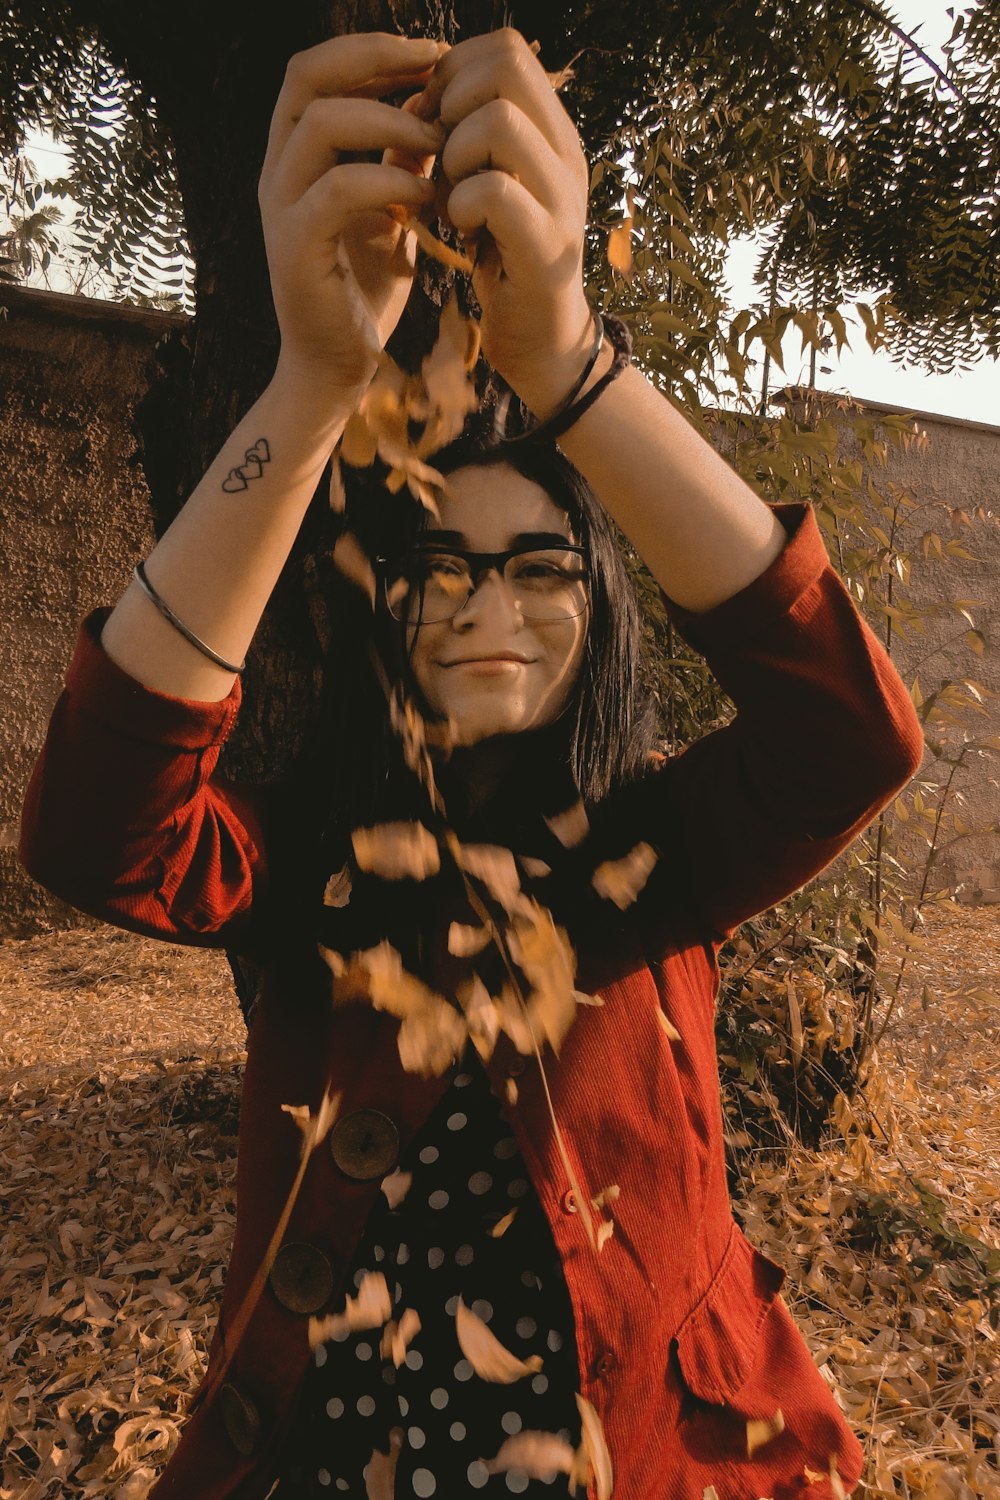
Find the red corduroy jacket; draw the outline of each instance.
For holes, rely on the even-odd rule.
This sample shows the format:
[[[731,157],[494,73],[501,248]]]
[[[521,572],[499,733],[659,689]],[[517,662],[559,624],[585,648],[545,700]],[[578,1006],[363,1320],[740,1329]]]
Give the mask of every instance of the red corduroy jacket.
[[[614,1468],[614,1500],[700,1500],[710,1484],[721,1500],[829,1498],[831,1461],[846,1489],[859,1478],[862,1452],[778,1294],[785,1273],[751,1246],[733,1221],[727,1192],[713,1023],[720,946],[741,922],[801,887],[852,842],[919,767],[923,737],[906,688],[833,569],[809,506],[776,506],[790,540],[760,578],[711,611],[696,616],[667,601],[670,614],[736,705],[736,716],[599,809],[595,825],[646,838],[661,856],[641,899],[608,926],[583,920],[575,933],[581,986],[605,1003],[581,1008],[558,1057],[546,1057],[554,1108],[582,1184],[619,1184],[614,1233],[598,1255],[585,1235],[557,1149],[537,1067],[501,1037],[488,1071],[502,1101],[507,1077],[518,1076],[519,1099],[504,1109],[550,1224],[574,1307],[581,1391],[601,1416]],[[240,706],[239,684],[222,703],[189,702],[151,691],[112,664],[99,645],[105,610],[87,618],[26,797],[20,854],[30,874],[61,897],[113,924],[164,939],[244,951],[260,945],[261,914],[271,910],[263,986],[250,1033],[240,1130],[237,1228],[208,1375],[224,1355],[227,1329],[263,1256],[298,1164],[299,1132],[282,1104],[318,1104],[328,1080],[342,1096],[340,1120],[370,1109],[390,1120],[402,1152],[448,1084],[402,1071],[396,1045],[398,1021],[365,1005],[330,1006],[329,973],[295,921],[275,919],[271,896],[289,836],[268,793],[225,780],[214,768]],[[309,1278],[333,1273],[321,1310],[340,1310],[349,1290],[342,1281],[385,1172],[384,1162],[367,1181],[345,1176],[328,1149],[314,1152],[283,1244],[300,1247],[284,1265],[306,1278],[295,1295],[272,1275],[217,1397],[195,1400],[180,1442],[154,1489],[155,1500],[263,1500],[274,1478],[274,1459],[308,1360]],[[746,1422],[781,1410],[785,1432],[748,1457]],[[663,1011],[681,1039],[670,1040],[657,1015]]]

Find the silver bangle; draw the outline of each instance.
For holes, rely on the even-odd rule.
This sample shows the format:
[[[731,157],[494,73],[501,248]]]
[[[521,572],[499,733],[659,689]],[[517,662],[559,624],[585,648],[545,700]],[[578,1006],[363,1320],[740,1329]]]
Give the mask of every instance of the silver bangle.
[[[146,595],[168,622],[196,649],[221,668],[238,676],[245,668],[246,662],[236,665],[228,661],[217,653],[186,626],[158,594],[147,578],[143,562],[139,561],[133,571],[133,576]]]

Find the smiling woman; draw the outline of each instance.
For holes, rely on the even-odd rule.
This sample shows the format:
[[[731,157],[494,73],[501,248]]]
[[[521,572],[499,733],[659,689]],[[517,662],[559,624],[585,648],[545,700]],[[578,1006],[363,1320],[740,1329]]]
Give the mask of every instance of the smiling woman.
[[[799,888],[848,846],[917,769],[923,742],[908,693],[829,562],[817,523],[806,504],[764,505],[637,370],[599,346],[581,276],[588,170],[574,127],[523,37],[507,29],[448,48],[381,34],[339,37],[291,60],[272,124],[260,196],[283,349],[272,384],[234,433],[150,558],[145,582],[87,618],[26,799],[20,853],[31,874],[78,907],[132,930],[251,957],[260,971],[241,1112],[238,1223],[217,1332],[182,1438],[153,1491],[157,1500],[227,1500],[546,1494],[560,1475],[590,1500],[835,1499],[860,1476],[860,1449],[778,1295],[784,1273],[741,1235],[728,1203],[713,1025],[720,948],[739,923]],[[216,767],[239,707],[241,662],[328,458],[362,396],[410,292],[414,237],[388,210],[429,202],[428,171],[442,144],[449,217],[481,249],[474,276],[486,357],[537,417],[560,412],[559,437],[482,448],[463,440],[440,454],[439,512],[385,538],[375,612],[335,640],[323,723],[286,786],[235,786]],[[652,708],[642,686],[640,620],[611,524],[625,531],[659,583],[670,619],[705,656],[737,709],[735,720],[672,757],[652,756]],[[340,152],[383,147],[382,163],[344,162]],[[416,89],[402,110],[378,102],[401,86]]]

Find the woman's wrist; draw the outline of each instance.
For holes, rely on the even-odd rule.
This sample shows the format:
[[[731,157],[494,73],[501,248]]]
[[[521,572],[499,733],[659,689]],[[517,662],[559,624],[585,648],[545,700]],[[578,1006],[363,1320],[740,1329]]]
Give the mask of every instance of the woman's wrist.
[[[562,407],[591,356],[593,348],[594,329],[592,323],[579,346],[557,358],[538,365],[527,379],[518,382],[515,393],[539,424],[545,422]],[[610,368],[615,356],[615,349],[606,339],[593,368],[574,399],[578,401],[590,391]]]
[[[343,426],[358,407],[368,385],[367,381],[351,386],[345,386],[336,382],[329,372],[285,355],[280,355],[269,383],[269,389],[272,395],[308,420],[330,427]]]

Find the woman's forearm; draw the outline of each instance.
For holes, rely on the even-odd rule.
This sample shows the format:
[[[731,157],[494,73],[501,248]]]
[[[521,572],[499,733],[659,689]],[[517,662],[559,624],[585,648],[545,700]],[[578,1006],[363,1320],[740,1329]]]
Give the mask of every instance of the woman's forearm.
[[[324,391],[320,382],[290,374],[280,366],[268,387],[239,424],[146,562],[148,581],[176,615],[215,652],[232,663],[242,662],[326,463],[360,394]],[[102,646],[115,663],[146,686],[177,697],[209,702],[224,699],[232,688],[234,675],[210,661],[166,620],[134,579],[103,627]]]
[[[787,535],[772,511],[634,366],[628,366],[560,439],[559,445],[592,486],[605,508],[626,533],[666,594],[686,609],[704,613],[735,594],[762,574],[784,547]],[[587,360],[587,349],[584,345],[561,369],[548,369],[517,394],[540,420],[553,412]],[[612,363],[613,350],[605,347],[583,391],[589,390]]]

